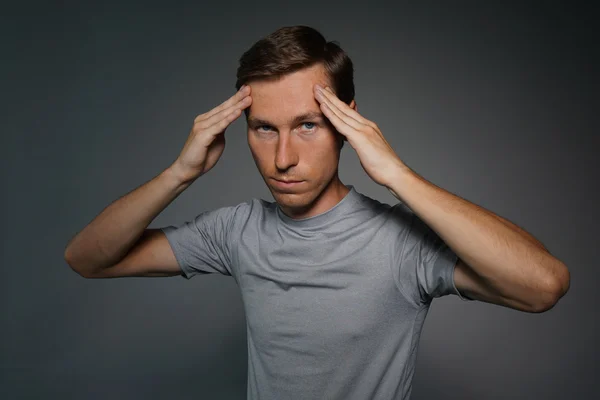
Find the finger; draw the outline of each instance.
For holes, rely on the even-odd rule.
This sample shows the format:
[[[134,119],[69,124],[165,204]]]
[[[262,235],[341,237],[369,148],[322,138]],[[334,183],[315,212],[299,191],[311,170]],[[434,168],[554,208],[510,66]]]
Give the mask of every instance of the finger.
[[[211,110],[197,117],[197,119],[202,120],[207,119],[220,112],[238,103],[242,100],[248,95],[249,95],[251,90],[249,86],[245,86],[242,88],[227,100]]]
[[[370,125],[370,121],[363,117],[356,111],[347,104],[339,99],[329,86],[326,86],[322,91],[324,97],[332,103],[344,114],[348,117],[363,125]]]
[[[334,126],[338,132],[342,134],[348,138],[350,138],[357,132],[353,127],[349,125],[343,120],[334,112],[332,110],[326,103],[321,103],[320,107],[324,114]]]
[[[235,108],[228,114],[225,117],[218,121],[213,125],[208,128],[210,133],[214,134],[222,132],[236,119],[241,115],[242,109],[240,108]]]
[[[350,117],[341,110],[321,92],[317,92],[317,99],[321,104],[325,104],[338,118],[342,120],[348,125],[357,130],[363,129],[365,125],[361,123]]]
[[[247,96],[239,102],[231,105],[229,107],[222,110],[205,119],[194,122],[203,128],[207,128],[217,123],[221,120],[225,118],[232,112],[236,110],[242,110],[246,108],[251,104],[252,100],[251,96]]]
[[[338,109],[351,118],[362,124],[372,126],[372,122],[365,118],[347,104],[339,99],[328,85],[322,92],[325,97],[330,101],[336,105]]]
[[[203,128],[203,132],[202,136],[209,137],[217,135],[225,131],[226,128],[236,119],[241,115],[242,109],[238,108],[229,108],[229,113],[225,115],[219,119],[215,119],[215,122],[211,125]],[[224,113],[227,110],[223,110]]]
[[[238,92],[232,96],[227,100],[218,106],[214,108],[207,113],[205,115],[204,119],[209,118],[218,113],[237,104],[250,94],[250,87],[246,85],[238,90]]]

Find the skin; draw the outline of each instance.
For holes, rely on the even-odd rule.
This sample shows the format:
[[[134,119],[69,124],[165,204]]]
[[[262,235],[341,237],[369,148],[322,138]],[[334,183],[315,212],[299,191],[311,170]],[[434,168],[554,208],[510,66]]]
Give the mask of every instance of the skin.
[[[247,83],[251,88],[252,99],[247,118],[247,141],[256,165],[262,177],[282,211],[291,218],[302,219],[320,214],[330,209],[343,199],[349,190],[340,180],[338,174],[338,166],[340,154],[340,141],[344,139],[323,113],[314,93],[314,85],[330,86],[330,81],[322,65],[316,64],[293,73],[285,75],[274,80],[260,80]],[[273,179],[301,180],[301,183],[289,188],[279,188]],[[295,117],[313,111],[317,116],[294,121]],[[353,99],[349,107],[356,110],[356,104]]]
[[[253,82],[220,106],[196,118],[193,129],[174,170],[182,179],[193,179],[210,170],[224,149],[224,129],[248,107],[248,142],[257,167],[282,211],[292,218],[301,219],[321,214],[337,204],[349,191],[338,178],[339,140],[342,136],[356,152],[362,167],[373,181],[387,188],[440,236],[458,256],[453,280],[458,290],[473,299],[501,305],[528,312],[542,312],[550,309],[569,289],[570,275],[566,265],[552,255],[538,240],[521,228],[496,214],[449,192],[429,182],[403,163],[387,141],[378,125],[359,114],[354,101],[349,105],[341,101],[332,89],[322,66],[316,65],[279,78]],[[302,184],[284,189],[277,187],[273,178],[302,180]],[[318,116],[292,122],[295,116],[313,111]]]
[[[570,274],[565,264],[550,253],[541,242],[516,224],[429,182],[403,163],[386,140],[378,125],[364,117],[343,102],[328,87],[315,87],[315,95],[325,115],[356,152],[365,171],[375,182],[386,187],[439,235],[458,256],[454,276],[454,282],[459,292],[467,294],[470,298],[529,312],[543,312],[549,310],[569,290]]]

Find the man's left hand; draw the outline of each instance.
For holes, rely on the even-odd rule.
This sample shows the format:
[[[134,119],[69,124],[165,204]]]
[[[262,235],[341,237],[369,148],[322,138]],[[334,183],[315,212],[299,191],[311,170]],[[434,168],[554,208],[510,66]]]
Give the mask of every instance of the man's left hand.
[[[322,111],[339,133],[345,136],[347,140],[357,153],[362,167],[375,182],[388,188],[397,175],[398,168],[407,168],[387,142],[378,126],[373,122],[363,117],[356,111],[337,97],[329,87],[323,88],[316,84],[314,88],[315,97],[319,103]]]

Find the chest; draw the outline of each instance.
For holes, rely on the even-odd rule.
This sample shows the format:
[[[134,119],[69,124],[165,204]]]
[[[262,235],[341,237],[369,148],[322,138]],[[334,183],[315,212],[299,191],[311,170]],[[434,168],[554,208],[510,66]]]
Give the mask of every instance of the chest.
[[[334,348],[365,340],[384,327],[392,312],[400,308],[404,300],[395,285],[391,270],[391,256],[384,239],[373,236],[363,236],[354,234],[344,238],[312,237],[305,240],[283,241],[273,246],[262,246],[252,238],[242,245],[238,260],[238,278],[245,309],[248,327],[253,341],[257,346],[283,348],[295,347],[316,351]]]

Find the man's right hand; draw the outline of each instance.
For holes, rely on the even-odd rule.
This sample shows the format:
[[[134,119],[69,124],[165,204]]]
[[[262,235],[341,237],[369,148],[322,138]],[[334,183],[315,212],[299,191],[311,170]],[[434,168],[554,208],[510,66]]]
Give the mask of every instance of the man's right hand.
[[[194,121],[192,129],[180,155],[170,168],[185,184],[193,181],[213,168],[223,153],[225,145],[225,138],[224,134],[227,127],[240,116],[242,111],[252,103],[249,86],[243,86],[237,93],[221,104],[208,112],[197,116]]]

